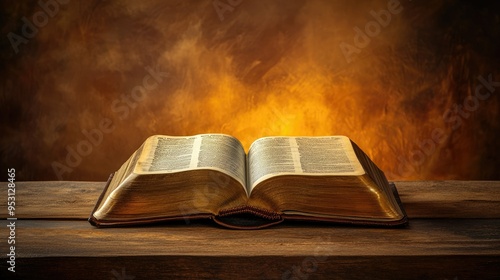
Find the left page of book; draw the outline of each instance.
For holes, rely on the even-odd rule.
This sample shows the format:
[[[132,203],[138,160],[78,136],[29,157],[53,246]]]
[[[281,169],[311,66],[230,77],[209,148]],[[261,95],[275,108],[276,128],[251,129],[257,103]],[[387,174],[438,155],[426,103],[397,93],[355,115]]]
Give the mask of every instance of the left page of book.
[[[148,138],[143,144],[122,166],[115,175],[92,216],[101,224],[119,223],[136,223],[160,220],[167,218],[180,218],[192,215],[203,215],[216,214],[220,207],[233,207],[243,204],[247,198],[245,186],[245,155],[243,147],[238,140],[230,136],[218,134],[205,134],[185,137],[176,137],[157,135]]]
[[[222,134],[203,134],[193,136],[183,137],[163,136],[159,135],[148,138],[135,168],[135,173],[142,174],[149,174],[177,172],[198,169],[213,169],[224,173],[232,177],[245,186],[245,152],[243,147],[237,139],[231,136]]]

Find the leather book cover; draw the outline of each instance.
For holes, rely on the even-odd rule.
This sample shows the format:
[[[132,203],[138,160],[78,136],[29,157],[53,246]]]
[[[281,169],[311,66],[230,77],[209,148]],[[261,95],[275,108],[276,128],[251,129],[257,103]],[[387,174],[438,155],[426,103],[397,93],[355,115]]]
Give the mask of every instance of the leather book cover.
[[[211,219],[218,224],[225,227],[235,229],[259,229],[269,227],[280,223],[286,220],[326,222],[344,224],[396,227],[403,227],[408,225],[408,218],[405,211],[394,183],[389,183],[395,198],[404,215],[402,219],[397,221],[379,221],[355,220],[351,220],[339,218],[329,218],[313,216],[299,215],[292,215],[282,214],[250,206],[241,206],[233,208],[221,210],[218,215],[206,214],[201,214],[156,218],[119,221],[99,221],[93,215],[101,203],[115,173],[111,173],[106,185],[88,219],[89,223],[97,227],[115,227],[122,226],[141,225],[169,221],[204,219]]]

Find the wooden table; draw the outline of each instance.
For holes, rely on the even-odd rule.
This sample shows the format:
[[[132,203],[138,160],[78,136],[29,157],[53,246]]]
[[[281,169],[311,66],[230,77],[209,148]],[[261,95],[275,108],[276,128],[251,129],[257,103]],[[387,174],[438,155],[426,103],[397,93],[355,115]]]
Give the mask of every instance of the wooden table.
[[[287,223],[263,230],[232,230],[221,228],[210,222],[192,222],[187,225],[182,222],[143,227],[96,229],[86,221],[104,185],[104,182],[18,182],[16,188],[16,273],[7,271],[8,236],[7,225],[7,199],[1,199],[0,204],[3,221],[0,243],[0,278],[39,279],[166,279],[184,277],[202,279],[224,278],[231,279],[249,278],[262,279],[274,278],[283,279],[461,279],[500,279],[500,182],[472,181],[421,181],[417,182],[395,182],[410,220],[409,229],[385,229],[303,223]]]

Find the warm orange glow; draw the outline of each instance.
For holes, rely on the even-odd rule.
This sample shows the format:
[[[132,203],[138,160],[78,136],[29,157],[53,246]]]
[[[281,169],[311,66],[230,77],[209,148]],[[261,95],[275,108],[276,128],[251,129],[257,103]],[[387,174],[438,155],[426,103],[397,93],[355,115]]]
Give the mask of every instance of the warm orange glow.
[[[475,88],[480,85],[479,76],[499,80],[496,49],[474,48],[453,38],[450,26],[473,24],[473,19],[451,21],[449,26],[435,19],[450,8],[443,3],[421,3],[417,1],[401,1],[379,29],[373,29],[377,13],[390,10],[388,0],[379,0],[360,3],[348,1],[244,1],[220,17],[210,1],[158,1],[140,2],[131,1],[78,2],[61,5],[60,10],[28,43],[19,45],[19,54],[12,54],[2,92],[8,104],[18,104],[23,109],[14,114],[19,125],[5,130],[6,136],[1,143],[3,162],[20,165],[27,179],[58,179],[50,163],[59,162],[72,170],[64,173],[63,179],[102,180],[113,171],[149,136],[154,134],[189,135],[204,133],[227,133],[240,139],[246,148],[257,138],[275,135],[346,135],[355,141],[392,180],[433,179],[492,178],[496,172],[488,158],[499,128],[498,94],[480,100],[475,97]],[[79,161],[70,166],[66,157],[96,129],[101,130],[102,136]],[[21,34],[21,16],[29,17],[40,8],[35,4],[30,8],[14,4],[12,24],[5,28]],[[356,45],[357,27],[370,41]],[[358,49],[347,57],[341,44],[348,44]],[[148,87],[137,100],[133,100],[134,89]],[[464,36],[484,41],[481,34],[470,35],[465,27]],[[106,132],[107,119],[113,128]]]

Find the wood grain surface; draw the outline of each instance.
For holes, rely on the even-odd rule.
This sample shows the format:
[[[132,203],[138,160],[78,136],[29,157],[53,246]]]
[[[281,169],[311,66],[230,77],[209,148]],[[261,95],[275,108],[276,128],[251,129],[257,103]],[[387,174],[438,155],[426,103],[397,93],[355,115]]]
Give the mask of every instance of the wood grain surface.
[[[401,181],[395,183],[409,218],[500,218],[500,181]],[[26,219],[40,218],[47,219],[87,219],[105,185],[105,182],[78,182],[48,181],[46,182],[18,182],[16,189],[16,217]],[[7,200],[3,199],[0,202],[0,209],[6,209]],[[6,219],[7,211],[1,211],[0,217]]]
[[[16,273],[7,272],[6,254],[9,250],[6,239],[0,242],[0,279],[139,279],[162,279],[181,278],[204,279],[326,279],[500,279],[500,182],[424,181],[420,182],[395,182],[410,220],[410,227],[402,229],[390,229],[290,222],[261,230],[232,230],[220,227],[210,221],[181,221],[150,226],[96,229],[86,221],[103,187],[105,182],[17,182],[16,190]],[[6,211],[1,211],[4,222],[1,230],[6,235]],[[0,207],[6,210],[6,200],[0,200]]]

